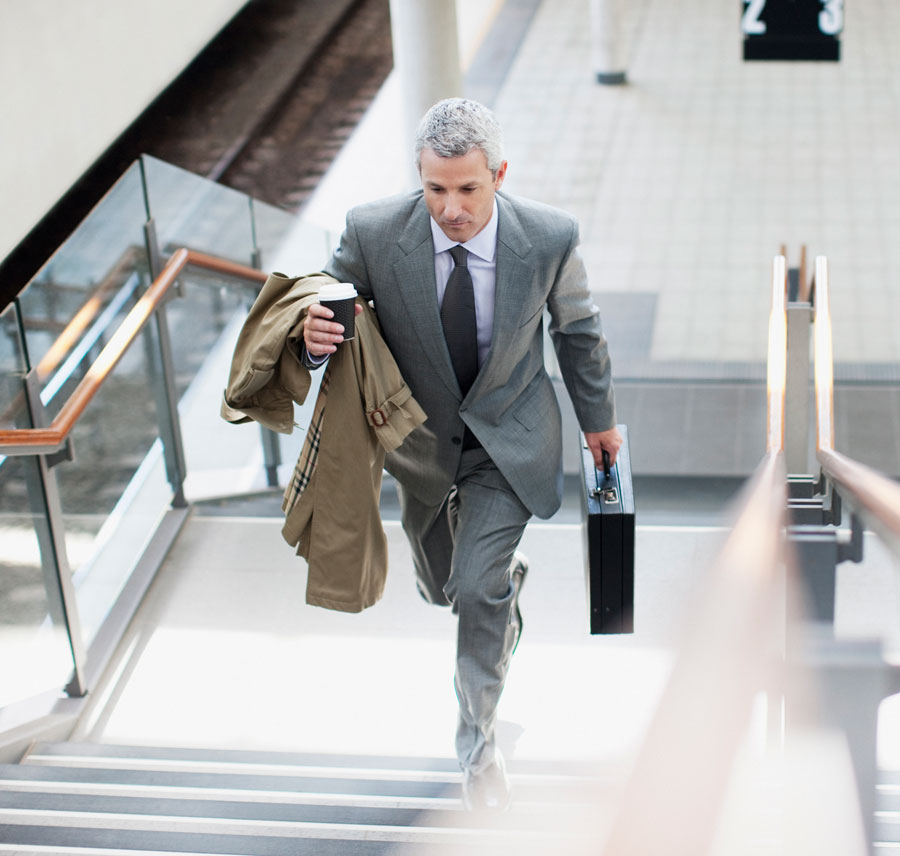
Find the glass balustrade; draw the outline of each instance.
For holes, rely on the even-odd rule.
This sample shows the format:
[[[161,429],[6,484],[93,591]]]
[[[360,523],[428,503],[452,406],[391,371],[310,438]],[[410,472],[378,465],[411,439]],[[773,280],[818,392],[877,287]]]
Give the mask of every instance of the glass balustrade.
[[[41,399],[52,419],[77,384],[108,337],[132,306],[147,282],[148,270],[144,230],[146,218],[140,164],[136,162],[110,190],[81,225],[54,254],[18,297],[26,343],[29,367],[33,367],[41,390]]]
[[[0,454],[0,708],[48,690],[64,688],[81,660],[98,657],[94,645],[116,643],[104,632],[162,519],[184,500],[251,487],[265,481],[259,427],[227,425],[218,413],[235,339],[259,285],[189,267],[116,365],[71,432],[69,446],[58,455]],[[268,269],[280,258],[291,273],[320,268],[333,242],[321,229],[297,225],[290,214],[146,156],[124,175],[0,317],[0,430],[50,424],[175,248],[183,247],[250,266],[264,259]]]
[[[160,249],[166,256],[180,246],[250,265],[254,258],[253,227],[251,221],[251,203],[249,197],[237,191],[215,183],[151,157],[145,155],[142,159],[146,181],[148,210],[153,219]]]
[[[74,664],[62,612],[58,578],[51,557],[54,552],[37,460],[33,457],[0,457],[0,708],[9,703],[66,684]],[[0,316],[0,429],[32,427],[22,381],[27,366],[15,305],[10,305]]]
[[[259,427],[255,425],[233,426],[219,417],[220,405],[236,340],[256,290],[238,288],[234,280],[230,282],[190,268],[180,279],[181,296],[167,307],[178,396],[186,465],[185,496],[191,501],[248,490],[263,483]]]
[[[167,482],[160,441],[160,420],[156,402],[157,365],[151,329],[145,331],[111,374],[71,433],[74,460],[61,462],[55,469],[68,553],[85,643],[89,645],[122,589],[172,499],[173,489]]]

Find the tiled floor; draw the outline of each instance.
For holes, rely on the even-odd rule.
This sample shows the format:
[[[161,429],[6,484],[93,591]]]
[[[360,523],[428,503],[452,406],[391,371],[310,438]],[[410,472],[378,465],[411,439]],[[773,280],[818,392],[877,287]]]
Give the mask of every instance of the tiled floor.
[[[893,238],[900,228],[900,61],[889,33],[900,32],[900,7],[888,0],[856,0],[848,9],[840,63],[743,63],[737,6],[710,0],[637,0],[627,3],[628,85],[600,87],[591,78],[589,0],[546,0],[540,6],[493,105],[503,125],[510,169],[506,189],[568,209],[581,219],[583,253],[602,306],[603,292],[636,292],[657,295],[651,354],[656,361],[764,361],[772,256],[786,244],[791,264],[798,264],[801,245],[830,259],[836,359],[877,363],[900,359],[900,338],[893,334],[900,322],[900,243]],[[403,188],[409,144],[401,139],[396,81],[390,80],[346,150],[326,178],[304,215],[339,231],[347,206]]]
[[[449,756],[452,752],[456,705],[452,681],[456,621],[448,611],[425,604],[415,591],[408,546],[397,522],[386,524],[391,562],[385,599],[360,615],[343,614],[304,605],[305,565],[281,539],[279,519],[195,518],[188,524],[164,566],[122,648],[128,664],[113,703],[92,726],[89,738],[124,743],[242,747],[345,753]],[[500,735],[512,757],[615,760],[633,748],[651,713],[670,663],[672,645],[680,636],[687,606],[695,595],[720,532],[711,527],[643,528],[638,536],[641,565],[635,636],[591,637],[588,633],[579,526],[533,523],[522,544],[533,565],[522,598],[526,627],[503,700]]]

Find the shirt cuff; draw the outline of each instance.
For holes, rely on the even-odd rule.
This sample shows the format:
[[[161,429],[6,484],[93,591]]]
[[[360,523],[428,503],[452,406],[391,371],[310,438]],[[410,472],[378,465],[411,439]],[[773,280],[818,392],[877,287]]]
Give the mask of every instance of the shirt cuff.
[[[322,366],[328,359],[330,355],[314,355],[310,354],[304,345],[302,349],[301,362],[308,368],[313,369]]]

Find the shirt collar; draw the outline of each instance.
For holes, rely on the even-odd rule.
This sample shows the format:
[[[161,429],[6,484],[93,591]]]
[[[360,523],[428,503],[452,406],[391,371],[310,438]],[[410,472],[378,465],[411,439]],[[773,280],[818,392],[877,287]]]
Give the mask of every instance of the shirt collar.
[[[487,262],[493,262],[496,251],[498,223],[498,205],[495,197],[493,203],[493,208],[491,217],[487,224],[470,240],[462,244],[465,249]],[[449,250],[458,243],[447,236],[434,219],[430,217],[430,222],[435,254]]]

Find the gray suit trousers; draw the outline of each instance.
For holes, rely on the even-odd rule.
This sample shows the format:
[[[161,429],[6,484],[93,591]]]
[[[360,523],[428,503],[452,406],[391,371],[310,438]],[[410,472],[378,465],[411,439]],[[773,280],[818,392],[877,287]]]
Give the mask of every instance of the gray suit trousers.
[[[495,748],[494,736],[497,708],[518,634],[510,572],[515,551],[531,515],[483,449],[464,450],[455,483],[443,501],[435,506],[423,504],[399,484],[403,526],[411,546],[420,593],[431,603],[451,606],[459,618],[455,685],[460,708],[455,746],[461,766],[478,772],[493,761]]]

